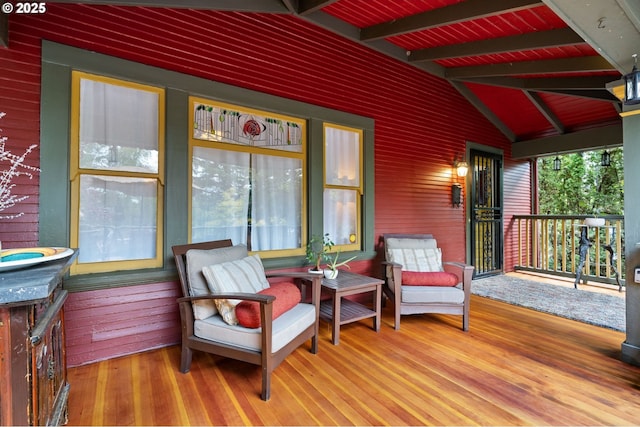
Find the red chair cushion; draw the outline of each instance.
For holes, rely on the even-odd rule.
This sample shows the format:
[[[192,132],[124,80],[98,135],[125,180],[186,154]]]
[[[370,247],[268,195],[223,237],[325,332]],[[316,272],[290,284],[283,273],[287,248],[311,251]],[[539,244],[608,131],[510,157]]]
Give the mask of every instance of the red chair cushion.
[[[455,274],[447,272],[425,272],[403,271],[402,274],[402,284],[410,286],[455,286],[459,283],[459,279]]]
[[[272,318],[275,319],[298,304],[301,300],[301,292],[295,284],[290,282],[279,282],[273,284],[268,288],[258,292],[260,294],[271,295],[276,297],[273,303],[273,314]],[[235,307],[238,322],[241,326],[249,328],[257,328],[261,326],[260,313],[260,303],[253,301],[242,301]]]

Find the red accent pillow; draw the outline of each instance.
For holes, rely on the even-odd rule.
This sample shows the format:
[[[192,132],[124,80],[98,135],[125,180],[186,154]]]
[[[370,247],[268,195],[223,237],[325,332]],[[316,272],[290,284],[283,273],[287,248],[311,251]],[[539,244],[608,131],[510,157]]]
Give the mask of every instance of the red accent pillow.
[[[271,286],[257,293],[262,294],[276,296],[276,298],[273,303],[273,309],[272,318],[275,319],[296,305],[301,301],[301,292],[295,284],[290,282],[279,282],[271,285]],[[241,301],[236,307],[236,316],[240,325],[249,328],[258,328],[261,326],[260,313],[260,303],[253,301]]]
[[[410,286],[455,286],[459,283],[459,279],[455,274],[447,272],[425,272],[403,271],[402,274],[402,284]]]

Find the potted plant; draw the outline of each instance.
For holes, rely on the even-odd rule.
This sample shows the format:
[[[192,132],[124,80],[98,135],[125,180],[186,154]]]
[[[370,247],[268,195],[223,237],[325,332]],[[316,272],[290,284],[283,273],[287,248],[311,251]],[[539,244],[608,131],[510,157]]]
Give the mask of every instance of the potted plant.
[[[335,244],[330,238],[329,234],[325,233],[323,236],[317,235],[313,235],[307,244],[306,251],[306,258],[309,262],[314,264],[314,268],[310,269],[309,272],[318,274],[322,274],[323,270],[320,266],[324,260],[327,268],[324,271],[325,277],[331,279],[336,277],[338,273],[338,267],[345,266],[350,269],[347,263],[356,258],[355,256],[343,261],[339,260],[340,253],[339,249],[334,255],[329,253],[332,248]]]
[[[348,262],[349,262],[356,258],[356,255],[346,260],[340,261],[339,262],[340,250],[339,250],[333,255],[325,253],[325,257],[327,260],[327,267],[324,271],[324,276],[329,279],[335,279],[338,274],[338,267],[345,266],[350,269]]]
[[[314,268],[310,269],[309,272],[321,274],[322,272],[320,265],[325,258],[325,254],[330,250],[334,243],[329,239],[329,235],[328,233],[323,236],[317,235],[313,235],[306,245],[306,258],[308,262],[314,264]]]

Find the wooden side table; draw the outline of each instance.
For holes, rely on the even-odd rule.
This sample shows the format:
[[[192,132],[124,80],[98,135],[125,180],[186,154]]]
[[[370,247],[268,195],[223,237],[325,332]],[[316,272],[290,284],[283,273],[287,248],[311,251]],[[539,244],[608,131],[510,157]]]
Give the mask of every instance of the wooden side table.
[[[373,318],[373,328],[377,333],[380,329],[381,319],[381,288],[383,280],[341,270],[335,279],[322,278],[322,288],[330,292],[332,298],[321,302],[320,317],[332,324],[332,343],[337,346],[339,342],[340,326],[346,324],[368,318]],[[371,309],[357,302],[347,299],[342,298],[346,296],[360,294],[367,292],[373,292],[374,307]]]

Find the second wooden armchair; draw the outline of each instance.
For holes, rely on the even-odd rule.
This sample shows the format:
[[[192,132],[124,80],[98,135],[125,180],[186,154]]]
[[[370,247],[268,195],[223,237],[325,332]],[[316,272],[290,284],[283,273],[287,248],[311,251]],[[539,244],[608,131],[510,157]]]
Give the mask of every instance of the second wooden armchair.
[[[394,326],[396,330],[400,328],[400,315],[431,313],[462,315],[462,330],[467,331],[469,327],[469,314],[471,282],[474,270],[473,266],[455,262],[442,262],[441,253],[433,236],[429,234],[383,234],[385,258],[383,265],[385,281],[383,288],[384,294],[392,301],[394,309]],[[455,269],[455,274],[444,270]]]

